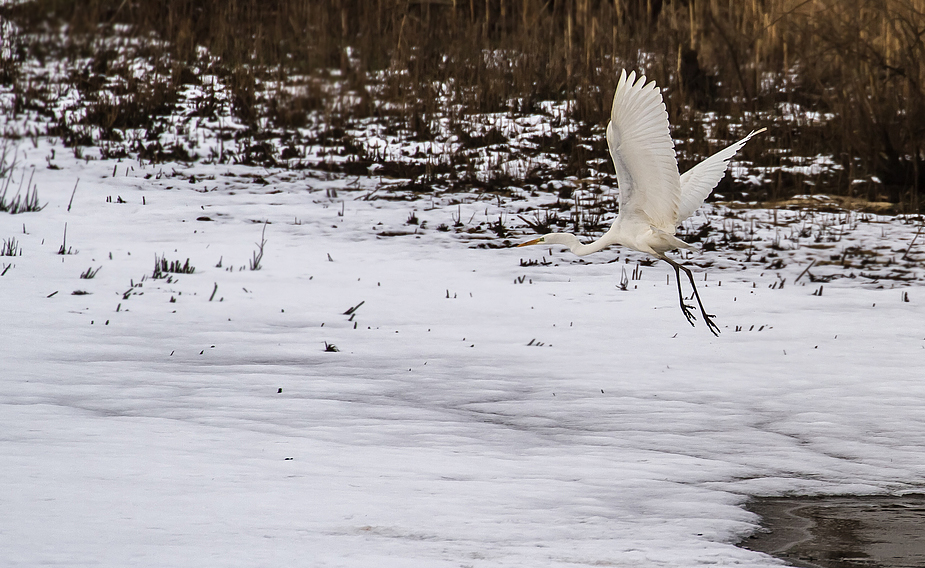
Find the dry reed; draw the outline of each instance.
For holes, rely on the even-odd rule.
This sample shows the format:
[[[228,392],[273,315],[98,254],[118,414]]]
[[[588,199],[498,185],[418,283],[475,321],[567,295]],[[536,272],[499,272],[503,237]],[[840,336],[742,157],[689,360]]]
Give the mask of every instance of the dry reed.
[[[468,116],[495,113],[518,115],[542,112],[541,101],[569,101],[567,119],[577,125],[576,138],[563,146],[565,168],[580,175],[588,158],[605,150],[600,134],[620,68],[639,68],[664,87],[683,167],[711,152],[719,144],[754,127],[769,126],[769,134],[748,144],[745,157],[770,171],[760,197],[781,198],[797,193],[823,191],[901,203],[907,210],[919,210],[919,193],[925,181],[923,135],[925,128],[925,0],[691,0],[671,3],[652,0],[274,0],[200,1],[39,0],[0,7],[0,19],[9,18],[23,30],[18,54],[0,54],[0,81],[18,93],[18,110],[42,108],[43,91],[22,78],[10,60],[27,53],[39,57],[90,57],[95,71],[72,81],[89,93],[99,88],[92,78],[117,71],[106,66],[114,57],[94,39],[120,25],[138,38],[160,38],[137,53],[162,66],[159,83],[133,86],[134,94],[118,105],[99,97],[89,119],[117,137],[119,129],[150,126],[150,116],[169,111],[182,84],[195,82],[197,69],[220,77],[233,91],[232,109],[236,119],[250,126],[254,156],[272,159],[274,150],[260,147],[261,129],[272,127],[278,135],[304,126],[310,114],[327,123],[327,135],[344,140],[339,128],[361,119],[381,120],[417,139],[428,140],[442,120],[465,137]],[[85,130],[60,123],[51,131],[73,144],[87,143]],[[819,170],[796,167],[819,155],[832,157],[836,166]],[[56,42],[46,31],[50,24],[67,24],[67,40]],[[135,147],[150,159],[172,157],[171,149]],[[336,78],[343,86],[336,91],[322,86]],[[264,87],[301,84],[300,91]]]

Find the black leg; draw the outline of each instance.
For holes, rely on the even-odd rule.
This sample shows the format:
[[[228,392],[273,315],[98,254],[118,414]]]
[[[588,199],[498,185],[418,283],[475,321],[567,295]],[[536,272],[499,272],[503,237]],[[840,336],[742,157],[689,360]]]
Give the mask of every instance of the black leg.
[[[682,265],[679,265],[681,269],[685,271],[691,284],[703,318],[709,329],[715,336],[719,336],[719,327],[711,320],[716,316],[712,314],[707,314],[701,300],[691,271],[686,267]]]
[[[718,337],[720,331],[717,325],[712,321],[715,315],[711,314],[707,314],[700,297],[691,271],[686,267],[665,257],[663,259],[671,265],[675,270],[678,283],[679,296],[681,297],[681,305],[682,311],[692,325],[694,317],[691,312],[691,307],[684,304],[683,294],[681,290],[680,277],[680,269],[685,272],[690,282],[696,299],[702,315],[711,333]]]
[[[672,266],[676,273],[676,279],[678,290],[680,305],[682,312],[685,316],[690,324],[694,326],[695,317],[692,312],[693,307],[686,304],[683,297],[683,293],[680,280],[680,265],[674,262],[668,261]]]

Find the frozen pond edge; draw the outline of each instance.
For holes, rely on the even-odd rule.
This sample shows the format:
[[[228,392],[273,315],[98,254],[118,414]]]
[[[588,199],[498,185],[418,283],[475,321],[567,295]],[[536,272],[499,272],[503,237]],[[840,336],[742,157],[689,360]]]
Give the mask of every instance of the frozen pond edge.
[[[899,496],[879,496],[762,497],[749,501],[747,509],[761,516],[763,529],[739,544],[744,548],[773,555],[793,565],[808,568],[843,568],[876,566],[884,568],[912,568],[925,565],[925,494],[910,494]]]

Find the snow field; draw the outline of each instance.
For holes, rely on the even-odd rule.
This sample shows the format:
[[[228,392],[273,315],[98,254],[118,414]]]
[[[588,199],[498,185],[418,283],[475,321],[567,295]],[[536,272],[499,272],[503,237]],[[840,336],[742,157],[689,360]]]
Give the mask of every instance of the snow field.
[[[740,507],[752,495],[903,492],[921,490],[925,439],[925,325],[916,287],[904,303],[900,290],[863,287],[844,279],[826,284],[823,296],[792,282],[803,267],[791,264],[784,289],[768,288],[776,276],[729,269],[694,269],[703,300],[723,332],[719,339],[683,320],[669,266],[642,267],[643,277],[618,290],[623,261],[607,264],[619,250],[576,262],[564,252],[542,248],[485,249],[433,228],[458,211],[449,203],[362,201],[340,181],[307,177],[267,188],[241,180],[250,169],[217,168],[239,176],[230,189],[208,180],[192,184],[125,161],[111,178],[113,162],[56,160],[64,169],[44,170],[45,146],[29,151],[44,211],[0,218],[0,238],[17,237],[23,255],[0,258],[0,297],[3,307],[0,396],[0,546],[10,566],[575,566],[776,566],[777,560],[732,545],[757,527],[757,519]],[[195,273],[151,279],[154,255],[195,265]],[[381,230],[401,229],[412,208],[430,224],[417,235],[376,238]],[[463,216],[496,217],[498,203],[462,203]],[[246,269],[267,219],[262,270]],[[66,222],[71,255],[56,255]],[[201,179],[217,172],[202,165],[189,168]],[[519,261],[546,258],[552,265],[522,266]],[[102,267],[94,279],[78,278],[89,267]],[[66,207],[78,176],[72,211]]]

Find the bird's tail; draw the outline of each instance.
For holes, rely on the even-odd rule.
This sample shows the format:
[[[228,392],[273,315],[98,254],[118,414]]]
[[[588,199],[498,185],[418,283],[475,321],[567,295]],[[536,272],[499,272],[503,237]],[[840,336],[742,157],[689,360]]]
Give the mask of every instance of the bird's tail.
[[[655,248],[657,253],[662,255],[668,251],[680,249],[684,249],[697,251],[697,248],[687,243],[668,232],[653,226],[651,228],[654,234],[658,235],[660,241],[659,245]]]

